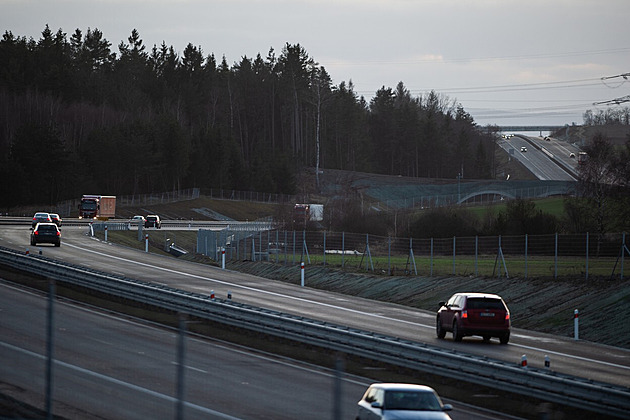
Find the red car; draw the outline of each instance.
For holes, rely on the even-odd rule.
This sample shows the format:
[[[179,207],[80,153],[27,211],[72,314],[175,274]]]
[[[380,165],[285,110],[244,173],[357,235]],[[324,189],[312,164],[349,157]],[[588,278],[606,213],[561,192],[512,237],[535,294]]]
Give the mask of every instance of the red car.
[[[501,297],[495,294],[477,293],[456,293],[446,302],[440,302],[436,320],[436,333],[438,338],[443,339],[447,332],[452,332],[454,341],[461,341],[464,336],[478,335],[488,342],[493,336],[499,338],[501,344],[508,344],[511,326],[509,309]]]

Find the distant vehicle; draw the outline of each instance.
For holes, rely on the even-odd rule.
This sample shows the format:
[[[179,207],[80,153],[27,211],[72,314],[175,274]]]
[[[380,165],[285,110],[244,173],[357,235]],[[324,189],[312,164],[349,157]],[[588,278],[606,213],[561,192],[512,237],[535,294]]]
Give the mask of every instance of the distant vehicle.
[[[527,152],[527,148],[524,146],[523,145],[520,149],[521,152]]]
[[[551,140],[550,137],[546,136],[544,138],[545,141],[550,141]]]
[[[59,227],[61,227],[62,223],[62,219],[61,218],[58,214],[54,213],[50,213],[50,217],[52,222],[54,223]]]
[[[49,213],[45,212],[36,212],[33,217],[32,222],[32,228],[33,228],[39,223],[52,223],[52,220]]]
[[[483,341],[488,341],[493,337],[498,337],[501,344],[507,344],[510,336],[510,311],[501,297],[495,294],[475,293],[456,293],[450,297],[447,302],[439,302],[439,308],[436,318],[436,333],[438,338],[443,339],[448,331],[452,332],[454,341],[461,341],[464,336],[477,335],[483,337]]]
[[[299,204],[295,204],[294,209],[293,220],[294,224],[301,225],[305,226],[308,222],[319,222],[323,221],[323,217],[324,207],[322,204],[301,204],[297,203]]]
[[[452,410],[452,406],[448,404],[443,404],[440,398],[433,388],[424,385],[395,383],[374,383],[368,387],[362,398],[358,403],[357,420],[374,420],[413,419],[450,420],[451,418],[446,412]]]
[[[575,157],[575,153],[570,153],[569,158],[570,158],[574,159]]]
[[[80,204],[78,205],[79,215],[79,219],[86,218],[104,220],[115,217],[116,200],[116,196],[90,195],[83,195]]]
[[[158,229],[162,228],[161,227],[161,221],[158,215],[147,215],[146,219],[144,224],[145,228],[154,227]]]
[[[143,215],[135,215],[128,221],[131,223],[135,224],[139,223],[144,224],[146,220]]]
[[[578,164],[584,164],[587,160],[588,158],[588,154],[585,152],[578,152],[578,154],[577,158]]]
[[[61,233],[58,227],[55,223],[38,223],[33,229],[31,233],[30,243],[33,247],[39,243],[49,243],[53,244],[57,247],[60,247],[61,243]]]

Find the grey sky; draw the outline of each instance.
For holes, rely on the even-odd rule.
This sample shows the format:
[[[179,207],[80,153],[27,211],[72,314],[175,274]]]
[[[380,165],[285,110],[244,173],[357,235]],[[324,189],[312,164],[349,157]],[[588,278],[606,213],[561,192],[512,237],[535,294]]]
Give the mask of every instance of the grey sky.
[[[54,32],[60,29],[70,36],[76,29],[99,28],[117,53],[120,41],[126,42],[133,28],[137,29],[148,49],[163,41],[181,53],[188,43],[200,47],[205,55],[213,53],[219,61],[224,54],[230,66],[244,55],[254,58],[259,52],[264,58],[272,47],[279,54],[285,43],[300,44],[314,60],[327,69],[335,84],[352,80],[356,92],[369,100],[381,86],[395,88],[400,80],[416,96],[434,90],[463,105],[479,124],[581,124],[584,110],[607,109],[591,103],[630,95],[630,82],[620,77],[601,81],[602,77],[630,73],[630,0],[620,0],[267,0],[0,0],[0,28],[17,36],[38,38],[47,23]]]

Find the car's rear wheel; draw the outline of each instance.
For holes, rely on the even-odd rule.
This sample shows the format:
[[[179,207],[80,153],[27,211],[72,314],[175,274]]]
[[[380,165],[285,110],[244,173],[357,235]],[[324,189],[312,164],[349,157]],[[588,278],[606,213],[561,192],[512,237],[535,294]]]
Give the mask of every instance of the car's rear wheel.
[[[501,336],[500,337],[500,343],[503,344],[508,344],[510,335],[509,331],[508,333],[506,333]]]
[[[456,320],[453,324],[452,335],[453,333],[453,340],[457,342],[463,341],[462,340],[463,336],[458,326],[457,322]]]
[[[439,339],[444,339],[446,335],[446,331],[441,324],[441,320],[438,318],[437,317],[436,324],[436,334]]]
[[[60,242],[56,242],[58,243],[55,243],[55,247],[60,247],[61,243]]]
[[[483,336],[481,337],[483,337],[483,341],[486,342],[490,341],[491,337],[492,336],[485,335]]]

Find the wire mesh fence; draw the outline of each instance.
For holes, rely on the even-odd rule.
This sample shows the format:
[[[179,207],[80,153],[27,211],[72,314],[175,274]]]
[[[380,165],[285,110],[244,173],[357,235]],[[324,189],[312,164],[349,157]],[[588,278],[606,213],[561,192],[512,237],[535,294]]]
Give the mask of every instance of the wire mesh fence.
[[[630,254],[627,246],[625,233],[608,234],[603,236],[588,234],[566,234],[433,238],[398,238],[364,234],[318,231],[292,231],[270,230],[266,231],[224,231],[210,238],[211,247],[207,246],[209,239],[205,238],[205,247],[198,246],[198,252],[217,258],[222,249],[229,260],[267,261],[280,264],[299,265],[302,261],[307,265],[323,265],[355,271],[362,271],[385,275],[436,276],[537,277],[570,277],[577,278],[627,276],[629,269],[625,260]]]

